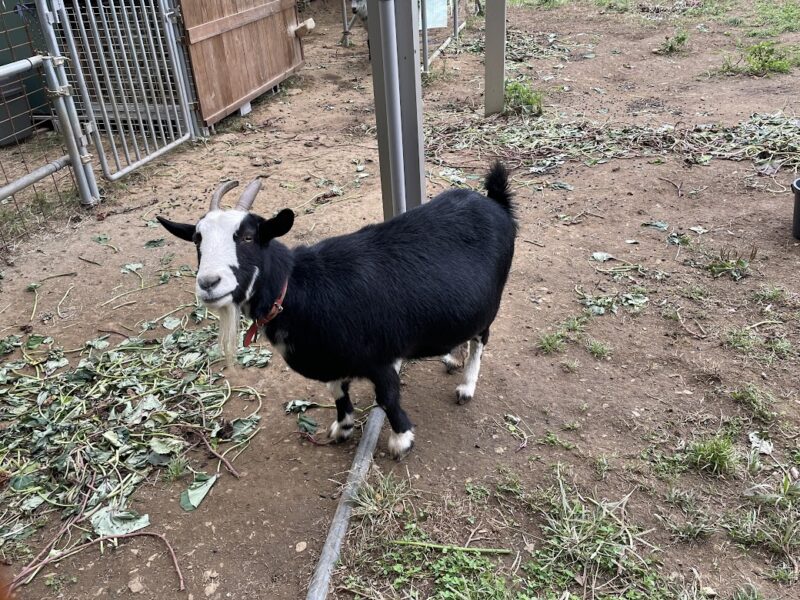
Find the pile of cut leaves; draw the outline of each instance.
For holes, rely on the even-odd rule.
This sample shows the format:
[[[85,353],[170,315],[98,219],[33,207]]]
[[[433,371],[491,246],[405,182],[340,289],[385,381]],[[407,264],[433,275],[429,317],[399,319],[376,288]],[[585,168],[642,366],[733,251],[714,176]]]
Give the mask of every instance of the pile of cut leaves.
[[[218,458],[242,451],[258,431],[260,398],[253,388],[232,388],[219,372],[221,365],[215,321],[205,321],[198,309],[180,319],[161,322],[168,334],[162,339],[129,338],[112,348],[106,338],[91,339],[80,349],[64,351],[51,338],[35,335],[0,338],[0,353],[8,361],[0,364],[0,559],[11,560],[31,555],[26,540],[53,517],[63,522],[60,534],[51,542],[49,559],[63,555],[89,540],[128,534],[149,525],[148,516],[132,514],[127,505],[137,486],[156,470],[167,466],[171,473],[176,466],[194,473],[194,482],[181,495],[181,506],[186,510],[194,510],[217,479],[218,474],[193,471],[182,456],[194,447],[204,451],[213,449]],[[235,394],[255,403],[251,416],[227,421],[222,409]],[[252,347],[239,353],[239,363],[245,366],[266,366],[271,356],[268,350]],[[76,354],[72,365],[67,356]]]
[[[683,127],[667,124],[656,127],[626,124],[601,124],[586,120],[578,121],[559,118],[531,118],[524,115],[498,115],[488,118],[458,114],[456,120],[429,124],[426,128],[427,151],[439,164],[447,165],[447,156],[466,150],[479,155],[498,157],[513,167],[527,166],[533,174],[550,173],[569,160],[578,160],[592,166],[615,158],[631,158],[677,154],[688,164],[706,165],[714,159],[738,161],[753,160],[761,174],[774,175],[782,168],[796,171],[800,166],[800,118],[777,114],[756,114],[734,126],[711,124]]]

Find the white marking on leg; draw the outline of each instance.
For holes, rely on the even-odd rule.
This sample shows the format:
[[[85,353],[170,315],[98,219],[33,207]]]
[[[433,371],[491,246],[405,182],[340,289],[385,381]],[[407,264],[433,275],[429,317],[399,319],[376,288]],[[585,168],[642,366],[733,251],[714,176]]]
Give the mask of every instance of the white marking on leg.
[[[347,413],[341,421],[335,420],[331,425],[328,433],[329,437],[335,441],[340,442],[348,439],[352,435],[355,421],[352,413]],[[344,386],[342,385],[348,380],[336,380],[326,384],[333,397],[337,401],[345,396]]]
[[[402,365],[402,359],[397,359],[393,364],[393,366],[397,374],[399,375]]]
[[[398,459],[405,455],[413,446],[415,437],[413,430],[409,429],[408,431],[399,434],[392,431],[389,438],[388,447],[391,454],[394,458]]]
[[[464,380],[462,384],[457,387],[457,395],[459,402],[467,402],[473,398],[479,374],[483,345],[480,341],[474,341],[474,346],[471,347],[471,351],[466,363],[464,370]]]
[[[354,418],[352,413],[348,413],[342,421],[334,421],[331,425],[328,433],[329,437],[335,441],[340,442],[346,440],[351,437],[354,429]]]
[[[343,383],[347,380],[337,380],[326,383],[326,385],[333,396],[335,401],[341,398],[345,395],[343,387]]]

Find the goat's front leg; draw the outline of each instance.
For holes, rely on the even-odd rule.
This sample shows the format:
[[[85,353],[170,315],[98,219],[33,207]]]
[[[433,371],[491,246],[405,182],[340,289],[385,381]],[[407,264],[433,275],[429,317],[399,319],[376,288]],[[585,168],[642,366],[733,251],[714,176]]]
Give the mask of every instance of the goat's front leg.
[[[350,380],[337,380],[327,384],[336,402],[337,418],[331,425],[328,434],[331,439],[336,442],[342,442],[350,438],[353,432],[354,425],[353,406],[349,396]]]
[[[456,388],[457,404],[465,404],[473,399],[475,390],[480,370],[481,358],[484,348],[489,338],[489,328],[479,336],[473,339],[470,344],[470,352],[464,367],[464,382]]]
[[[386,414],[392,429],[388,445],[391,456],[398,460],[410,451],[414,444],[414,436],[413,427],[407,415],[400,406],[400,377],[392,364],[380,369],[370,378],[375,386],[376,396],[376,401]]]

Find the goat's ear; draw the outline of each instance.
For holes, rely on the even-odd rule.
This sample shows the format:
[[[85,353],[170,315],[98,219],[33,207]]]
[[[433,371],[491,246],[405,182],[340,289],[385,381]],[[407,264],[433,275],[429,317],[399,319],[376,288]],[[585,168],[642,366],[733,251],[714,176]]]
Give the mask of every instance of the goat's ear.
[[[260,221],[258,228],[258,238],[261,243],[266,243],[271,239],[283,236],[291,230],[294,222],[294,214],[292,210],[288,209],[283,209],[272,219]]]
[[[173,222],[158,216],[156,218],[167,231],[179,238],[186,241],[192,241],[195,233],[196,227],[195,225]]]

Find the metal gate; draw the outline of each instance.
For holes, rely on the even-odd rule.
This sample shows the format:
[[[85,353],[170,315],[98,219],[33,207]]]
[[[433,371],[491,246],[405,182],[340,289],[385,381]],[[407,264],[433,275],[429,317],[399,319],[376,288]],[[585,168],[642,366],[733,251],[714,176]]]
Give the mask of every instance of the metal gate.
[[[174,4],[169,0],[48,0],[51,16],[42,24],[46,31],[50,27],[57,39],[57,47],[68,53],[69,60],[67,74],[85,135],[91,135],[105,178],[115,180],[196,136],[189,100],[189,78],[184,58],[176,42]]]

